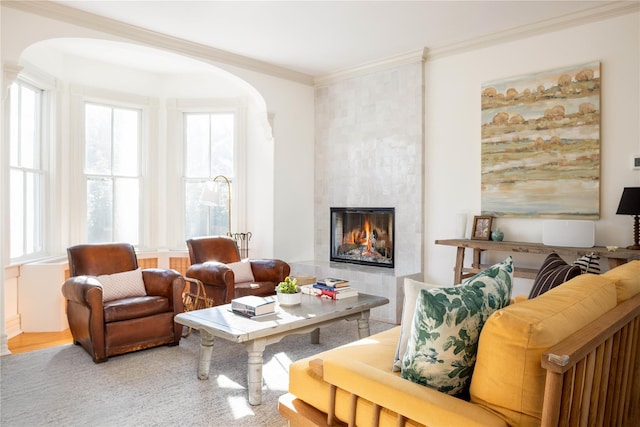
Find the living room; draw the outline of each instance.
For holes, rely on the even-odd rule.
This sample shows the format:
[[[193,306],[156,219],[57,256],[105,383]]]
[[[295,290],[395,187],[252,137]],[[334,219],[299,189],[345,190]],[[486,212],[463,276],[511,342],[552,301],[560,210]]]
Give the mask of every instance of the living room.
[[[391,311],[382,317],[394,319],[399,306],[397,277],[417,275],[437,284],[451,282],[454,250],[434,244],[437,239],[456,237],[460,213],[467,218],[467,229],[473,216],[481,214],[479,93],[482,82],[600,60],[603,83],[602,105],[606,107],[601,117],[600,212],[595,231],[596,245],[624,247],[631,243],[631,218],[614,214],[623,188],[640,184],[639,172],[633,168],[632,158],[640,152],[638,130],[638,3],[606,4],[587,13],[578,13],[559,20],[438,49],[424,49],[381,60],[369,66],[309,79],[299,72],[275,77],[272,69],[260,72],[203,57],[216,52],[200,50],[199,72],[188,74],[194,85],[184,85],[184,77],[152,75],[85,59],[54,57],[47,40],[69,37],[96,37],[140,46],[142,36],[134,32],[130,38],[116,36],[119,26],[98,33],[78,24],[84,15],[75,16],[76,24],[42,15],[57,10],[58,4],[3,7],[3,56],[5,86],[22,70],[21,62],[37,64],[70,76],[55,83],[63,86],[82,87],[104,86],[112,91],[136,93],[145,98],[161,86],[160,106],[191,98],[243,98],[247,104],[247,116],[256,119],[248,129],[244,189],[238,192],[236,215],[232,221],[235,231],[252,231],[251,256],[283,258],[306,272],[309,268],[322,272],[328,263],[329,208],[333,206],[395,206],[397,211],[397,261],[391,287]],[[153,132],[159,144],[149,170],[155,192],[149,212],[165,212],[162,207],[176,202],[175,163],[168,160],[179,156],[167,118],[168,105]],[[82,232],[72,227],[78,220],[69,195],[77,190],[69,173],[56,176],[56,202],[52,204],[54,230],[46,251],[48,256],[64,256],[65,247],[81,241]],[[156,250],[185,250],[181,236],[172,225],[182,220],[170,212],[152,216],[143,249]],[[498,218],[493,227],[500,227],[509,241],[541,242],[543,220],[539,218]],[[376,126],[358,124],[345,128],[321,112],[353,102],[391,106],[388,110],[376,112],[365,104],[349,108],[361,109],[362,121]],[[16,264],[4,270],[4,321],[18,318]],[[60,146],[56,166],[62,171],[68,167],[72,128],[58,122]],[[542,262],[541,256],[518,255],[515,262],[534,267]],[[525,280],[515,283],[524,294],[532,282]],[[159,36],[153,41],[157,47],[167,47],[168,41]],[[107,79],[104,75],[119,75],[126,73],[127,79]],[[363,167],[354,169],[352,161],[356,156]],[[152,166],[166,164],[166,172]],[[4,265],[8,266],[5,240]],[[166,89],[183,86],[182,92]],[[35,29],[24,34],[22,28]]]
[[[632,222],[630,216],[615,214],[624,187],[640,186],[640,171],[633,168],[633,158],[640,153],[640,66],[639,7],[637,2],[606,3],[588,13],[577,13],[558,20],[436,49],[428,46],[362,67],[312,78],[301,73],[246,67],[231,58],[227,64],[211,50],[136,31],[122,23],[108,23],[93,17],[87,22],[105,24],[88,28],[83,15],[45,5],[9,5],[2,3],[2,42],[3,86],[5,90],[20,72],[35,69],[69,100],[72,86],[95,87],[145,98],[159,97],[158,122],[153,135],[159,144],[150,161],[152,197],[145,249],[153,251],[184,251],[182,236],[175,230],[182,217],[167,207],[179,204],[173,197],[177,192],[174,135],[168,132],[170,100],[183,99],[244,98],[248,120],[245,172],[246,179],[233,222],[235,231],[251,231],[251,256],[287,259],[298,272],[327,271],[329,252],[329,208],[336,206],[395,206],[397,218],[397,265],[391,279],[390,308],[380,311],[379,318],[396,320],[401,301],[399,277],[416,276],[433,283],[452,283],[455,250],[433,243],[438,239],[457,237],[459,213],[466,215],[468,227],[473,216],[481,213],[480,87],[487,81],[599,61],[602,75],[600,142],[601,149],[599,211],[595,232],[596,245],[625,247],[632,243]],[[50,40],[70,37],[147,46],[197,58],[201,71],[187,76],[158,76],[148,71],[124,71],[122,66],[106,68],[97,60],[54,57]],[[64,257],[66,247],[81,241],[71,197],[77,185],[70,173],[72,128],[68,110],[57,124],[58,152],[55,165],[56,202],[51,205],[53,224],[47,257]],[[3,232],[2,329],[2,344],[20,329],[18,294],[19,265],[9,261],[7,235]],[[494,221],[509,241],[542,242],[542,218],[500,218]],[[346,117],[357,111],[362,121],[345,127],[328,113],[341,107]],[[521,266],[540,266],[543,256],[517,254],[514,261]],[[2,173],[2,205],[8,206],[8,175]],[[361,283],[370,292],[388,292],[381,283]],[[517,280],[515,293],[526,294],[532,282]],[[3,230],[9,230],[8,216],[3,208]],[[47,70],[64,73],[52,79]],[[389,272],[374,272],[372,276],[389,276]],[[107,75],[126,76],[119,79],[105,79]],[[388,105],[386,111],[370,107]]]

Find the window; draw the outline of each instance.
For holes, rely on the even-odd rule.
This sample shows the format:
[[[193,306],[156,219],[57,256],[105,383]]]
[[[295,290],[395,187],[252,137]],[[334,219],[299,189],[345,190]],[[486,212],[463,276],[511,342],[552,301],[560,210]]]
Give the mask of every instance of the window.
[[[44,220],[46,216],[44,199],[46,172],[44,168],[42,134],[42,119],[43,91],[20,81],[12,84],[10,90],[9,134],[10,146],[10,211],[9,215],[10,227],[10,259],[28,257],[44,251]]]
[[[142,114],[141,110],[93,103],[85,103],[85,128],[84,171],[86,182],[86,208],[87,241],[93,243],[102,242],[123,241],[136,245],[140,243],[140,194],[141,178],[140,174],[141,118]]]
[[[215,182],[219,187],[219,201],[213,206],[205,206],[199,202],[200,195],[205,184],[213,178],[219,175],[224,175],[233,184],[234,171],[235,113],[184,113],[185,167],[184,193],[185,197],[184,205],[186,209],[185,216],[185,238],[207,235],[224,235],[230,230],[229,223],[228,189],[225,181],[221,178]]]

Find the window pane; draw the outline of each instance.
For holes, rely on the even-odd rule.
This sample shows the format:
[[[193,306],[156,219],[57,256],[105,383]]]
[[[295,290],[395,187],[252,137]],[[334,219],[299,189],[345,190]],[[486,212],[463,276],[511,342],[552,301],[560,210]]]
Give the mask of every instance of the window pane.
[[[25,189],[25,210],[24,214],[25,220],[24,222],[26,226],[25,231],[25,253],[33,253],[42,249],[40,246],[42,232],[38,214],[42,211],[40,197],[42,193],[40,175],[33,173],[25,173],[25,180],[26,184]]]
[[[37,93],[29,88],[23,86],[21,89],[20,128],[20,166],[27,168],[34,168],[39,166],[36,162],[37,143],[36,126],[38,124],[37,103]]]
[[[212,147],[211,166],[212,175],[224,175],[230,178],[233,176],[233,162],[234,140],[234,114],[211,114],[211,130],[212,136],[211,143]]]
[[[204,183],[200,183],[187,182],[185,187],[185,197],[186,201],[185,206],[185,230],[186,236],[192,237],[203,236],[207,235],[207,226],[208,214],[207,207],[199,203],[199,197]]]
[[[113,241],[127,242],[135,245],[139,244],[139,210],[138,205],[139,196],[138,179],[131,179],[121,178],[115,180],[115,191],[114,222],[115,226],[113,236]]]
[[[11,190],[10,193],[10,233],[11,237],[10,248],[10,257],[14,258],[24,254],[24,230],[25,226],[24,215],[24,181],[22,172],[17,170],[11,170],[10,175]]]
[[[114,109],[113,114],[113,132],[114,136],[113,143],[113,151],[114,155],[113,168],[113,174],[123,176],[138,176],[138,151],[139,129],[139,112],[134,110]]]
[[[20,100],[19,96],[20,92],[20,85],[13,83],[10,89],[10,119],[9,123],[10,131],[10,166],[20,166],[19,158],[20,154],[19,146],[20,136],[20,129],[19,125],[20,121]]]
[[[91,104],[86,104],[85,109],[85,173],[90,174],[107,174],[111,172],[111,108],[103,106]]]
[[[107,242],[112,241],[112,236],[113,224],[112,220],[113,204],[113,193],[112,180],[105,178],[89,178],[87,182],[87,238],[90,243]]]
[[[209,162],[210,153],[209,142],[210,129],[209,126],[209,114],[185,114],[185,124],[186,128],[185,135],[186,139],[185,162],[185,177],[210,177]]]

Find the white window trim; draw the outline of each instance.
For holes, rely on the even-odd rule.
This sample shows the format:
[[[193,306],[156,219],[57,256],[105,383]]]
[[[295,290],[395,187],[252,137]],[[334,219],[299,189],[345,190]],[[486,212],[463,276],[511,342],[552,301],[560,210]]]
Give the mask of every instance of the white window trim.
[[[12,83],[20,81],[41,91],[40,131],[40,144],[41,168],[44,172],[42,199],[43,212],[40,212],[43,230],[42,234],[43,244],[41,250],[30,254],[9,259],[10,264],[19,264],[45,258],[55,251],[57,239],[55,223],[57,179],[56,160],[57,152],[51,148],[56,146],[56,115],[56,104],[59,98],[59,80],[35,68],[28,67],[21,70],[13,81],[8,82],[7,90]],[[6,130],[3,136],[7,154],[4,158],[4,168],[7,172],[7,186],[6,201],[10,196],[10,181],[8,173],[10,168],[9,145],[10,104],[9,96],[7,96],[5,106],[6,118],[5,116]],[[6,222],[6,230],[10,228],[10,214],[3,217]],[[3,242],[7,249],[7,257],[9,257],[9,241]]]
[[[70,224],[75,224],[70,229],[70,242],[74,244],[87,241],[86,203],[86,192],[83,166],[85,157],[84,110],[84,104],[88,102],[141,110],[141,144],[139,148],[140,164],[140,191],[139,228],[140,232],[138,248],[143,249],[151,247],[154,221],[148,220],[156,210],[151,207],[154,201],[152,183],[157,173],[157,164],[153,161],[152,154],[156,154],[156,149],[151,146],[151,140],[157,140],[158,116],[158,99],[148,97],[122,93],[108,90],[77,85],[70,85],[70,106],[71,174],[75,179],[71,178],[69,184],[70,199],[69,204],[75,208],[69,211]]]
[[[166,149],[167,157],[167,169],[166,182],[167,206],[176,206],[176,209],[167,209],[167,239],[170,248],[179,249],[184,249],[186,245],[184,237],[185,208],[183,208],[185,175],[183,169],[185,152],[184,139],[184,128],[183,117],[184,113],[235,113],[234,170],[234,177],[232,197],[232,233],[241,232],[246,229],[247,219],[246,211],[247,153],[247,100],[243,98],[216,98],[214,99],[167,99],[167,137],[168,141]]]

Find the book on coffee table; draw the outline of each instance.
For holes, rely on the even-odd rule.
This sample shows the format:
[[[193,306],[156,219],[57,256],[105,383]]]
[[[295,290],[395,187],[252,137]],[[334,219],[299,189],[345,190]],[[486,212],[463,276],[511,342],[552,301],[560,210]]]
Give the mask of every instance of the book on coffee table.
[[[337,288],[348,287],[349,285],[349,281],[347,280],[336,278],[326,278],[322,279],[318,279],[317,284],[323,285],[332,288]]]
[[[275,312],[276,300],[272,297],[263,297],[250,295],[248,296],[241,297],[231,300],[231,310],[235,313],[250,317],[265,315]]]

